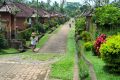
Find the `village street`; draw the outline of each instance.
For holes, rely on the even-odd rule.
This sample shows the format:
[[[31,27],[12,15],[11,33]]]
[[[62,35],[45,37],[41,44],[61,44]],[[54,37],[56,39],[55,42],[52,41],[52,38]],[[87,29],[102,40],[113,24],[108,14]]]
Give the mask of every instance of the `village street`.
[[[15,58],[16,57],[11,58],[13,57],[9,58],[4,58],[0,59],[0,80],[48,80],[48,76],[50,71],[50,64],[56,61],[51,61],[53,60],[49,61],[39,62],[33,62],[35,61],[31,62],[23,61],[17,57]],[[61,26],[61,28],[57,33],[52,35],[46,43],[41,49],[40,48],[38,53],[35,54],[48,53],[55,53],[53,54],[65,53],[66,50],[67,36],[70,29],[69,27],[69,23],[70,23],[72,22],[69,22],[65,23],[65,24]]]

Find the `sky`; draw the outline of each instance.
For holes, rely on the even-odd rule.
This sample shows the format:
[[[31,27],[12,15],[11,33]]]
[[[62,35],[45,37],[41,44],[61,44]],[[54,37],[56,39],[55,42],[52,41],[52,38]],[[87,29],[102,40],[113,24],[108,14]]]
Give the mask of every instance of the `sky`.
[[[82,5],[84,2],[84,0],[65,0],[68,2],[80,2]],[[51,0],[51,2],[57,1],[59,3],[62,1],[60,0]],[[41,1],[47,2],[47,0],[38,0]],[[113,1],[115,0],[111,0],[109,1]]]
[[[68,2],[78,2],[83,3],[84,0],[65,0]],[[61,0],[51,0],[52,2],[57,1],[59,4]],[[42,1],[46,2],[48,0],[40,0],[38,1]]]

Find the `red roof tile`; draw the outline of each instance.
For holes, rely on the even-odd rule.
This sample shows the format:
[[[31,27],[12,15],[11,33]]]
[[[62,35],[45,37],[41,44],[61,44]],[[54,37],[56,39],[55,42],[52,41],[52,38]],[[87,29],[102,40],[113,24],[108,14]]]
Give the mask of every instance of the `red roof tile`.
[[[21,11],[16,14],[16,17],[31,17],[33,15],[34,11],[34,9],[29,7],[26,5],[22,3],[14,3]]]

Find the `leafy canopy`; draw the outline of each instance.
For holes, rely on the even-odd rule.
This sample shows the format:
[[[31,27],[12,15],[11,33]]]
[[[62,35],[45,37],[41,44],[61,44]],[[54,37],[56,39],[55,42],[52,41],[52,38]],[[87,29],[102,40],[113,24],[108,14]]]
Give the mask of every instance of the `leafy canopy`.
[[[105,5],[107,6],[100,7],[95,10],[95,13],[94,18],[96,21],[96,23],[99,23],[101,25],[105,25],[106,24],[110,25],[119,24],[120,22],[120,9],[111,5]]]

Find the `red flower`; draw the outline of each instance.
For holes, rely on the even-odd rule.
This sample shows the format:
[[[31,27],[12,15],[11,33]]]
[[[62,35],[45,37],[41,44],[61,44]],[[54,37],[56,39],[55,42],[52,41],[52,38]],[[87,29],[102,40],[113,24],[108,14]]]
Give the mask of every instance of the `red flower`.
[[[97,38],[94,44],[94,48],[97,54],[95,54],[99,56],[100,54],[99,50],[102,43],[103,43],[107,40],[104,39],[106,39],[106,35],[104,34],[102,34],[98,37]]]

